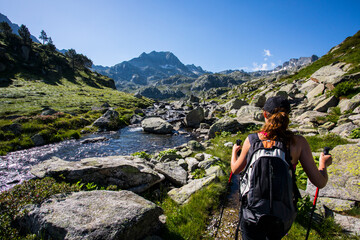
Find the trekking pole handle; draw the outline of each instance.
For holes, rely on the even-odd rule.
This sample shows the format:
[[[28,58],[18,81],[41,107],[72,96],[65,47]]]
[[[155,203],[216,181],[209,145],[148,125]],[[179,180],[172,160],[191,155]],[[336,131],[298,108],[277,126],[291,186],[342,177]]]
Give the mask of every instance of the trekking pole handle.
[[[242,140],[241,139],[237,139],[236,141],[236,145],[240,146],[242,142]],[[239,156],[240,155],[240,151],[238,151],[237,156]]]
[[[329,154],[330,148],[331,147],[324,147],[324,150],[323,151],[324,155],[331,155]]]

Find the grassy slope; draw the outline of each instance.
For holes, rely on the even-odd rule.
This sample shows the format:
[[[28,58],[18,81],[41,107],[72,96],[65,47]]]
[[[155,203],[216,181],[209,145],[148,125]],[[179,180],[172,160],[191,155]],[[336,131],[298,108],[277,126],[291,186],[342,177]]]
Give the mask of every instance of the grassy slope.
[[[83,66],[76,66],[73,70],[71,61],[62,54],[42,44],[32,43],[28,61],[24,58],[21,49],[25,47],[17,36],[12,36],[11,41],[0,34],[0,47],[6,51],[0,53],[0,62],[6,69],[0,73],[0,156],[8,152],[35,146],[31,138],[36,134],[40,134],[48,144],[70,138],[80,138],[80,130],[89,125],[101,115],[103,111],[91,111],[93,107],[101,107],[105,102],[120,113],[119,119],[115,119],[110,130],[116,130],[122,125],[127,123],[128,119],[136,108],[143,108],[149,106],[153,101],[143,98],[139,99],[131,95],[115,90],[113,80],[107,77],[91,71]],[[45,106],[66,114],[62,114],[46,117],[39,115]],[[21,134],[11,132],[8,126],[14,123],[21,124]],[[95,128],[86,128],[87,131],[95,131]]]

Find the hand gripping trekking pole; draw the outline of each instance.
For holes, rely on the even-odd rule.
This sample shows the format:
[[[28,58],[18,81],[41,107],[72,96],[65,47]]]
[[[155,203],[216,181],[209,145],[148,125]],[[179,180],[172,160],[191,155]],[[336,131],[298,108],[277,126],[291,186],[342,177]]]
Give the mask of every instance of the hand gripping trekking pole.
[[[307,240],[308,239],[311,227],[311,224],[314,213],[316,206],[317,199],[318,197],[319,189],[317,186],[316,191],[314,198],[313,205],[310,218],[309,223],[305,240]],[[329,155],[329,152],[330,148],[328,147],[324,147],[323,153],[325,154],[323,155]]]
[[[234,173],[230,172],[229,180],[228,180],[226,192],[223,199],[222,198],[221,209],[222,207],[220,214],[219,220],[216,226],[217,228],[215,233],[214,238],[216,238],[218,231],[218,230],[220,227],[223,214],[225,203],[228,194],[230,190],[230,187],[233,174]],[[238,146],[241,144],[242,140],[239,139],[235,141]],[[238,154],[239,156],[239,151]]]

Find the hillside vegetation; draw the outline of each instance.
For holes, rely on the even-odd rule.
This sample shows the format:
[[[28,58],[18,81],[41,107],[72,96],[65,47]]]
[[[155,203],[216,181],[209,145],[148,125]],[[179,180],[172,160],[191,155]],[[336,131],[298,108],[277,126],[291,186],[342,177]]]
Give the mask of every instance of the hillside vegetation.
[[[151,104],[150,100],[143,98],[136,98],[132,95],[117,91],[114,82],[111,78],[93,72],[88,68],[92,66],[92,61],[82,54],[78,54],[72,49],[65,54],[59,53],[51,41],[43,44],[35,43],[25,36],[20,37],[7,31],[7,26],[1,23],[0,36],[0,90],[0,154],[5,154],[10,151],[35,146],[30,137],[41,132],[46,142],[60,141],[68,138],[80,136],[80,131],[102,115],[104,109],[99,108],[104,104],[114,108],[120,113],[119,119],[115,121],[115,128],[127,123],[127,119],[134,109],[146,107]],[[48,108],[56,110],[59,114],[50,117],[40,116],[43,110]],[[21,129],[20,133],[9,130],[13,124],[20,124],[17,128]],[[96,131],[96,128],[87,128],[87,131]],[[54,124],[59,121],[63,124]],[[91,109],[99,109],[94,111]]]
[[[348,73],[350,74],[360,72],[360,30],[356,34],[350,37],[346,38],[343,42],[338,45],[334,47],[326,54],[312,64],[302,69],[297,73],[291,76],[286,77],[281,80],[291,82],[296,79],[308,78],[315,72],[322,67],[334,63],[339,62],[343,62],[347,63],[352,64],[352,69]]]

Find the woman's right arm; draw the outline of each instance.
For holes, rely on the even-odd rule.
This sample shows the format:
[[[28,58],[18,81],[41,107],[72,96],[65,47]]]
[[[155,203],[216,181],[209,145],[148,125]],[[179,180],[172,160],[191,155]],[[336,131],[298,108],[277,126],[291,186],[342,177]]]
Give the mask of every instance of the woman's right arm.
[[[325,155],[321,153],[319,161],[319,167],[317,167],[314,161],[310,147],[307,141],[304,137],[300,136],[297,136],[297,140],[296,144],[301,148],[299,159],[302,166],[309,179],[315,186],[319,188],[323,188],[327,184],[328,178],[327,171],[327,167],[331,165],[332,161],[332,159],[331,155]]]

